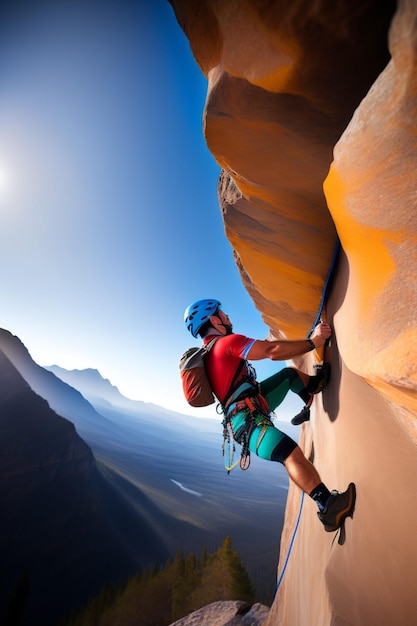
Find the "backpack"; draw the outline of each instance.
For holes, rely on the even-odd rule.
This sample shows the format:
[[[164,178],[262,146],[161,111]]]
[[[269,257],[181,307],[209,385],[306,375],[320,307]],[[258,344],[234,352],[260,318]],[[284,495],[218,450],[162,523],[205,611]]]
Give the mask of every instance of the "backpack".
[[[205,371],[204,358],[219,337],[215,337],[207,346],[189,348],[181,357],[179,366],[181,379],[184,395],[188,403],[194,407],[199,407],[208,406],[216,401]]]
[[[215,336],[206,346],[189,348],[181,357],[179,367],[184,395],[188,403],[194,407],[200,407],[212,405],[216,400],[205,370],[204,359],[220,336]],[[230,398],[232,393],[236,390],[236,386],[240,384],[239,376],[246,362],[244,359],[241,359],[238,367],[235,373],[230,387],[226,396],[226,402]]]

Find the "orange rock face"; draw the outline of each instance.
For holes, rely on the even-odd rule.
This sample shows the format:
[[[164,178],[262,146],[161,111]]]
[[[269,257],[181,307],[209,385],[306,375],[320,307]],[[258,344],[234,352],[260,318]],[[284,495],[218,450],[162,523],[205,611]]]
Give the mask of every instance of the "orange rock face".
[[[196,59],[208,79],[207,103],[204,117],[207,145],[224,171],[224,179],[232,178],[240,193],[231,198],[220,190],[226,233],[235,251],[244,283],[274,335],[305,336],[314,320],[336,241],[336,231],[323,194],[323,183],[332,160],[333,148],[360,101],[388,61],[387,30],[393,8],[389,3],[355,1],[325,2],[271,0],[208,0],[201,2],[190,0],[171,0],[177,17],[189,40]]]
[[[335,158],[324,185],[329,207],[349,263],[349,279],[343,304],[335,317],[335,326],[344,329],[338,335],[339,348],[348,367],[367,380],[396,403],[411,410],[417,410],[417,350],[416,325],[417,295],[416,269],[417,251],[417,192],[416,183],[417,157],[417,97],[416,42],[417,5],[409,0],[402,3],[392,25],[390,37],[391,62],[378,78],[357,110],[335,149]]]
[[[412,0],[393,2],[370,1],[252,0],[171,0],[179,22],[189,39],[195,57],[208,80],[204,131],[208,146],[223,170],[219,185],[219,198],[227,235],[233,247],[242,280],[274,336],[305,337],[315,317],[338,234],[342,249],[325,315],[335,330],[326,358],[332,363],[331,384],[316,398],[311,421],[303,427],[301,444],[329,487],[343,490],[352,479],[357,485],[358,497],[354,519],[346,522],[346,542],[340,546],[318,523],[315,504],[306,496],[288,567],[266,624],[270,626],[374,626],[411,625],[415,622],[417,589],[416,493],[417,457],[417,340],[416,336],[417,166],[417,3]],[[287,555],[299,509],[300,491],[291,485],[281,548],[280,571]]]

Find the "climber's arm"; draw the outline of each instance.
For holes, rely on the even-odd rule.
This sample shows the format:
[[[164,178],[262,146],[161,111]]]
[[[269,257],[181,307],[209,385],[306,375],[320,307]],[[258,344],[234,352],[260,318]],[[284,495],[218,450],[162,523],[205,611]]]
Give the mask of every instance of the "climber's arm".
[[[264,340],[256,340],[251,347],[247,355],[248,360],[259,360],[267,358],[274,360],[287,360],[304,354],[315,348],[322,347],[331,334],[331,327],[327,324],[321,323],[315,329],[310,339],[296,340],[276,340],[272,341]]]

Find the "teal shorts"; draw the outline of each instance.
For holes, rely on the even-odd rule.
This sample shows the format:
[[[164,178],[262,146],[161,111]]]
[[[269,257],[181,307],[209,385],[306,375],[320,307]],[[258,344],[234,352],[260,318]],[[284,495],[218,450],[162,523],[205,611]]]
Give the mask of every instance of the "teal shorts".
[[[249,451],[264,459],[284,463],[285,459],[290,455],[297,446],[295,441],[272,424],[267,422],[261,413],[253,419],[247,409],[232,416],[230,423],[234,434],[244,430],[248,431],[252,424],[252,418],[256,424],[251,432],[249,440]],[[267,400],[270,412],[280,405],[290,390],[297,393],[305,387],[294,368],[285,368],[259,384],[260,392]]]
[[[267,423],[263,415],[259,415],[254,420],[260,424],[255,426],[251,432],[248,443],[250,451],[263,459],[283,463],[285,460],[293,451],[297,447],[297,443],[291,438],[273,425]],[[242,411],[231,418],[231,423],[233,434],[242,429],[242,426],[246,426],[246,430],[249,430],[251,418],[248,411]]]

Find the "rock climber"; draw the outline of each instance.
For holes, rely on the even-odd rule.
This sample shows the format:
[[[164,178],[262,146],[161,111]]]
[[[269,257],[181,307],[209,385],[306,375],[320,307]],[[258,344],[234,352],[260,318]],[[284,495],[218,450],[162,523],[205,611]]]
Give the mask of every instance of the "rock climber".
[[[325,387],[324,372],[310,376],[295,368],[287,367],[261,382],[257,382],[255,371],[248,361],[255,361],[267,358],[274,360],[287,360],[304,354],[323,345],[331,334],[331,327],[324,322],[317,325],[310,339],[290,340],[258,340],[234,333],[231,321],[221,308],[221,303],[214,299],[203,299],[195,302],[185,309],[184,319],[186,327],[195,338],[201,337],[204,345],[210,343],[216,335],[220,337],[205,357],[205,368],[213,391],[222,406],[226,424],[232,432],[234,440],[242,446],[242,454],[252,452],[264,459],[282,463],[291,479],[316,502],[319,510],[317,514],[326,531],[331,532],[341,527],[346,517],[352,517],[355,505],[356,491],[354,483],[350,483],[345,492],[330,491],[322,481],[315,467],[304,455],[301,449],[294,440],[274,426],[269,414],[285,399],[289,389],[299,395],[307,405],[311,396],[321,391]]]

